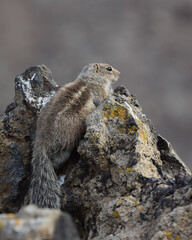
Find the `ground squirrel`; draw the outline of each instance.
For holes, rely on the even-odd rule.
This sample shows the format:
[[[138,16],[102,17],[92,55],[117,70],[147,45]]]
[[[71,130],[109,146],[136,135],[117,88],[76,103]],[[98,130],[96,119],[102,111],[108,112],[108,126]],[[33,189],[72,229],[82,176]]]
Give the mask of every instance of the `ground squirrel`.
[[[119,79],[120,74],[121,73],[108,64],[95,63],[85,66],[75,81],[67,84],[60,88],[42,110],[38,119],[37,124],[36,137],[34,142],[32,159],[31,163],[32,167],[32,175],[29,193],[30,203],[43,208],[45,207],[52,208],[60,208],[60,185],[55,170],[64,162],[68,159],[72,151],[78,144],[85,132],[85,122],[86,118],[99,104],[103,102],[107,95],[112,94],[112,89],[111,84]]]

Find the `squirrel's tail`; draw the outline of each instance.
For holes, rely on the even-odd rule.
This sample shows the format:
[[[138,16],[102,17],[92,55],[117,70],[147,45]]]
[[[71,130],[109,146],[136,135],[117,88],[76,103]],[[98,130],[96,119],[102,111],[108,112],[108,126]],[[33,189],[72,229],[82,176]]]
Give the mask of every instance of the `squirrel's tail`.
[[[29,191],[30,204],[34,204],[39,207],[42,208],[54,208],[59,209],[60,207],[60,186],[58,178],[54,170],[54,168],[51,161],[47,155],[47,154],[39,153],[41,154],[35,154],[32,159],[32,174],[31,183]]]

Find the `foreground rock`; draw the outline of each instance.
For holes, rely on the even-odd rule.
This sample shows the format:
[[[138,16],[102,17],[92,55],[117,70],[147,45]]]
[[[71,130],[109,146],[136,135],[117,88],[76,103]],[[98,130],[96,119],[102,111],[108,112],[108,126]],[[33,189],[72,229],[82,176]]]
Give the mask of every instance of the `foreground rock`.
[[[136,98],[123,87],[119,86],[115,90],[113,95],[108,97],[87,119],[87,128],[86,133],[79,146],[78,153],[74,151],[70,160],[60,170],[61,179],[65,179],[64,183],[61,181],[63,194],[62,201],[62,209],[70,213],[78,225],[79,231],[82,239],[92,239],[96,240],[103,239],[109,240],[136,239],[192,239],[192,183],[190,171],[174,151],[169,142],[155,131],[151,122],[144,114]],[[16,78],[16,91],[15,102],[8,107],[5,113],[1,118],[0,153],[0,194],[1,212],[16,212],[21,205],[28,188],[30,173],[31,144],[34,137],[36,120],[40,110],[57,89],[57,85],[52,79],[50,71],[44,66],[39,66],[30,69]],[[8,236],[8,227],[3,227],[3,236]],[[28,222],[25,218],[23,220],[30,229],[32,222]],[[3,215],[3,226],[5,221],[9,226],[9,220]],[[38,227],[34,232],[38,233]]]
[[[80,240],[80,239],[71,218],[68,213],[63,213],[58,210],[44,209],[39,209],[33,205],[29,205],[21,210],[18,214],[14,215],[15,214],[4,214],[0,215],[0,239],[4,240],[8,240],[12,239],[17,240],[39,240],[43,239],[50,240],[54,239],[55,240],[63,240],[61,239],[70,240]]]

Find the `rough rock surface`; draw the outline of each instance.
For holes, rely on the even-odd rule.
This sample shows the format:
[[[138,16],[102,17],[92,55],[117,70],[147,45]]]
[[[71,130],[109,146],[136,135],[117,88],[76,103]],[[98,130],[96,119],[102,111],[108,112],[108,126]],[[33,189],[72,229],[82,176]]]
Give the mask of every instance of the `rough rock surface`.
[[[151,122],[144,114],[136,98],[123,87],[119,86],[115,90],[113,95],[108,97],[87,119],[87,128],[86,133],[78,148],[78,154],[74,153],[70,160],[60,170],[61,178],[66,180],[61,182],[63,191],[62,204],[62,209],[70,213],[78,225],[80,234],[82,239],[92,239],[96,240],[103,239],[109,240],[136,239],[177,239],[192,239],[192,183],[190,171],[174,151],[169,142],[155,131]],[[15,103],[10,105],[1,119],[0,152],[0,199],[2,212],[14,212],[18,210],[27,191],[29,171],[29,162],[31,155],[31,144],[35,130],[35,123],[39,110],[58,88],[51,76],[50,71],[44,66],[29,69],[23,74],[16,78],[16,90]],[[4,233],[8,228],[4,228]]]
[[[191,176],[190,171],[174,151],[169,143],[162,137],[156,133],[149,119],[143,114],[136,98],[128,92],[125,88],[120,86],[115,91],[113,95],[108,97],[87,119],[87,129],[84,138],[80,143],[78,150],[80,157],[79,161],[66,169],[66,176],[63,188],[64,197],[63,200],[63,209],[67,209],[71,214],[80,218],[84,225],[79,228],[85,233],[84,239],[92,239],[96,240],[103,239],[109,240],[116,239],[188,239],[192,233],[192,227],[190,219],[192,214],[192,205],[190,205],[192,199]]]
[[[28,186],[28,178],[30,175],[30,165],[32,141],[34,137],[36,121],[39,111],[56,91],[58,86],[52,78],[51,72],[45,65],[28,68],[23,74],[17,76],[15,80],[15,95],[14,102],[9,105],[4,113],[0,118],[0,212],[14,212],[18,210],[22,202]]]
[[[61,239],[70,240],[80,240],[77,231],[74,226],[71,216],[58,210],[48,209],[38,209],[35,205],[30,205],[20,210],[20,212],[16,214],[0,214],[0,239],[4,240],[8,240],[12,239],[17,240],[43,240],[41,239],[50,240],[52,239],[57,240],[63,240]]]

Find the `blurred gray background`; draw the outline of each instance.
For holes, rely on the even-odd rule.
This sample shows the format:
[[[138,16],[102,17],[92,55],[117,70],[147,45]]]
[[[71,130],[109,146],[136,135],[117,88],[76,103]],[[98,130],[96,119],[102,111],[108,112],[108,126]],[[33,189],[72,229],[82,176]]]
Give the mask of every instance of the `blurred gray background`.
[[[30,66],[43,63],[49,67],[56,82],[61,85],[74,80],[84,65],[90,62],[106,62],[111,64],[121,72],[121,77],[118,83],[127,87],[129,91],[137,96],[145,114],[151,119],[157,131],[171,142],[179,156],[192,168],[192,93],[192,0],[64,0],[19,0],[15,1],[1,0],[0,5],[0,94],[1,98],[0,107],[0,113],[3,113],[7,105],[14,99],[14,77]]]

